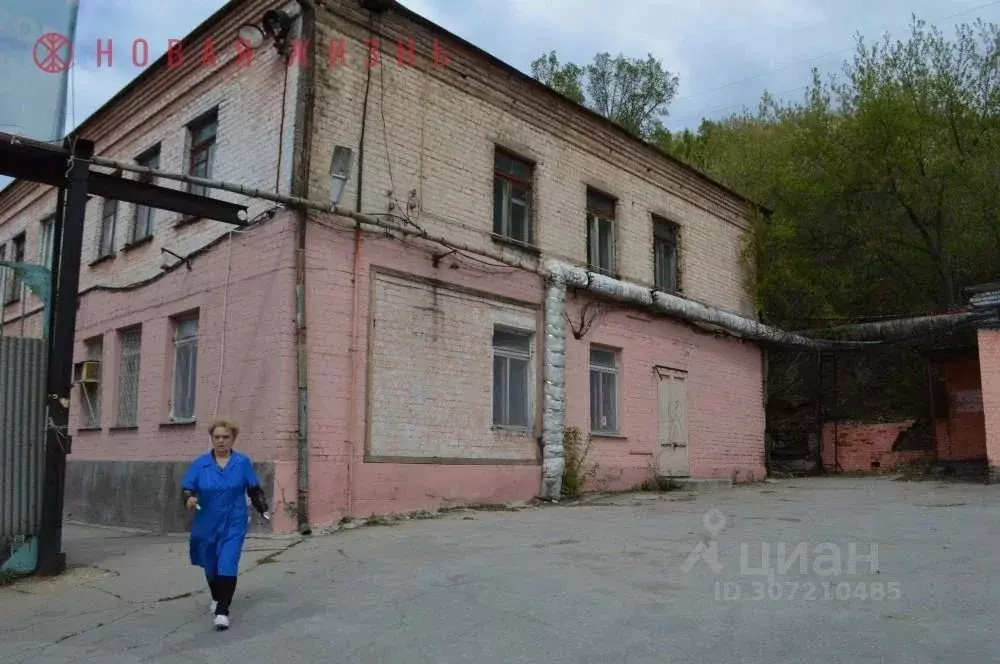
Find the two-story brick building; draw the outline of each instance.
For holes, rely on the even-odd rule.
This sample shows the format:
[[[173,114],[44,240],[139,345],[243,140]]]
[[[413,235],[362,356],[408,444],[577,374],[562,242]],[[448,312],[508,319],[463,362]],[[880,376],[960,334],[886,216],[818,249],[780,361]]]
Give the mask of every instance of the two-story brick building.
[[[99,359],[99,381],[82,375],[73,409],[67,505],[68,518],[173,529],[182,523],[175,487],[187,462],[207,445],[206,425],[216,414],[234,417],[245,427],[237,443],[258,461],[274,496],[277,529],[332,522],[346,514],[357,516],[457,504],[527,499],[542,493],[543,475],[556,471],[564,424],[591,438],[587,480],[594,488],[625,489],[658,475],[750,481],[765,476],[762,360],[759,346],[590,293],[588,283],[626,284],[636,292],[673,294],[753,321],[741,253],[755,209],[751,203],[442,29],[398,6],[372,14],[360,0],[289,3],[233,0],[183,41],[183,59],[157,62],[80,127],[78,134],[96,141],[98,155],[326,202],[344,180],[330,174],[348,166],[339,205],[453,242],[448,244],[365,226],[338,214],[297,211],[222,191],[212,195],[248,203],[255,222],[245,230],[94,198],[88,210],[76,360]],[[19,181],[0,194],[0,244],[43,257],[55,192]],[[237,34],[272,8],[285,11],[297,41],[284,57],[266,40],[249,60],[238,57]],[[4,308],[3,334],[40,331],[39,303],[28,297]],[[549,260],[580,268],[584,280],[560,291],[535,273]],[[202,58],[209,41],[218,62]]]

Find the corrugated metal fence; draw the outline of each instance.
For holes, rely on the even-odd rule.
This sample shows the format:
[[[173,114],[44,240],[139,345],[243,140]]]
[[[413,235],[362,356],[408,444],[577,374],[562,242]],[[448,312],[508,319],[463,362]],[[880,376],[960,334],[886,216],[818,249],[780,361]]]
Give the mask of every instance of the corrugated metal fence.
[[[40,527],[44,464],[46,355],[47,343],[45,339],[10,337],[0,337],[0,565],[10,553],[10,547],[22,539],[36,536]]]

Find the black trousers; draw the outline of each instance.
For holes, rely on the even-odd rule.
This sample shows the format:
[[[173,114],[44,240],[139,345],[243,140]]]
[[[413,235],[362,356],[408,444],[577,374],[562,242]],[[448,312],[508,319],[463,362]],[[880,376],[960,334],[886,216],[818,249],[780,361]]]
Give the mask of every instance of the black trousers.
[[[212,598],[218,603],[214,614],[228,616],[233,597],[235,592],[237,577],[218,576],[213,579],[207,578]]]

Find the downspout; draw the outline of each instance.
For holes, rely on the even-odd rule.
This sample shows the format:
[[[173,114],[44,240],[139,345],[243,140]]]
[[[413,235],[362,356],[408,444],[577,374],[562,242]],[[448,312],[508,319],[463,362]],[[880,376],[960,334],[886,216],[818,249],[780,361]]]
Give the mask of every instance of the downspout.
[[[296,278],[295,292],[297,377],[297,489],[296,513],[299,532],[305,536],[311,533],[309,522],[309,463],[310,449],[308,431],[308,358],[306,312],[306,239],[309,211],[306,206],[297,206],[295,266]],[[310,160],[312,152],[312,142],[314,106],[314,85],[316,14],[312,0],[297,0],[302,12],[301,33],[307,60],[299,69],[297,88],[295,134],[293,157],[292,196],[309,199]]]
[[[358,443],[357,388],[359,293],[359,274],[362,239],[361,226],[359,222],[355,225],[354,236],[354,249],[352,279],[353,296],[352,301],[350,358],[351,364],[350,397],[348,431],[348,441],[345,488],[345,516],[353,516],[353,506],[354,486],[353,473],[354,459]]]

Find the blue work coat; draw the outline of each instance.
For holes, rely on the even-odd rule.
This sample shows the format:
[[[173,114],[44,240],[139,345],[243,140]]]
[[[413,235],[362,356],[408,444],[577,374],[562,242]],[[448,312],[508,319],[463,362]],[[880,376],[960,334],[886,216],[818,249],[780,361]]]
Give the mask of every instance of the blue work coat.
[[[237,576],[242,547],[248,530],[249,516],[247,505],[247,490],[260,485],[251,461],[247,455],[232,450],[231,456],[224,469],[219,467],[211,451],[194,460],[182,480],[182,489],[197,495],[200,510],[195,510],[189,545],[190,560],[192,564],[203,568],[210,579],[219,576]]]

